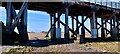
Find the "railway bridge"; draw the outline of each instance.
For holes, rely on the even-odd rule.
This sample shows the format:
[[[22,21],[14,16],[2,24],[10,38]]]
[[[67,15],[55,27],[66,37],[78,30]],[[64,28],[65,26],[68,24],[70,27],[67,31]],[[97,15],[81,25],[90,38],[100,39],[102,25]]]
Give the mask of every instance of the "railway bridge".
[[[43,11],[48,13],[50,17],[50,30],[49,28],[47,35],[46,33],[46,37],[51,37],[52,40],[56,39],[57,37],[61,36],[61,29],[62,29],[60,25],[61,23],[64,27],[64,39],[66,39],[68,40],[72,38],[75,39],[77,39],[77,36],[80,36],[80,43],[85,43],[86,40],[85,35],[85,31],[87,31],[91,34],[91,38],[96,39],[106,39],[109,33],[111,39],[119,40],[120,34],[120,2],[92,2],[88,1],[82,2],[83,1],[79,2],[75,1],[75,2],[43,2],[25,2],[27,1],[19,2],[13,2],[7,1],[9,2],[2,2],[2,6],[6,8],[6,16],[7,14],[6,21],[6,31],[10,34],[12,34],[16,26],[17,28],[22,41],[28,41],[27,26],[27,10],[32,10]],[[90,19],[90,31],[86,26],[85,28],[85,23],[87,19]],[[62,14],[65,14],[65,23],[60,20]],[[72,24],[72,28],[70,28],[68,22],[69,24],[69,19],[71,19]],[[101,37],[98,36],[98,30],[102,31],[101,32]],[[109,29],[107,28],[107,24],[111,25],[110,26]],[[17,15],[15,10],[19,10],[18,14]],[[101,19],[101,23],[98,22],[98,19]],[[79,16],[81,16],[81,21],[79,20]],[[72,35],[70,37],[70,33],[71,31]],[[51,34],[50,36],[48,35],[49,33]],[[75,22],[76,24],[76,29],[75,26]],[[81,32],[78,31],[81,30]],[[67,16],[70,16],[70,18],[69,17]],[[61,0],[57,0],[59,1]]]

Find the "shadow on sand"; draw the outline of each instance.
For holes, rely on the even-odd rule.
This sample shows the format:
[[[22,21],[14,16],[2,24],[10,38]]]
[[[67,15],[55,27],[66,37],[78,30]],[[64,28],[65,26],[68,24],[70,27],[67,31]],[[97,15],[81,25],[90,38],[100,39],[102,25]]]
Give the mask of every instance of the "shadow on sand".
[[[24,43],[16,44],[6,44],[4,45],[9,45],[13,46],[11,45],[16,46],[14,45],[19,46],[17,45],[21,46],[25,46],[38,47],[46,47],[52,45],[56,45],[67,44],[74,43],[74,40],[70,40],[62,39],[55,40],[51,40],[45,39],[47,40],[43,39],[45,40],[37,39],[39,40],[30,40]]]
[[[34,40],[30,40],[27,42],[20,44],[11,44],[14,45],[25,46],[38,47],[46,47],[51,45],[55,45],[68,44],[74,43],[74,40],[67,40],[62,38],[60,39],[53,40],[47,39],[43,39],[45,40],[40,39]],[[117,41],[118,43],[118,40],[112,40],[108,38],[104,39],[99,38],[95,39],[91,38],[87,38],[86,37],[85,42],[95,42],[93,43],[100,42],[116,42]]]
[[[106,38],[86,38],[85,41],[88,42],[116,42],[120,41],[120,39],[116,39]]]

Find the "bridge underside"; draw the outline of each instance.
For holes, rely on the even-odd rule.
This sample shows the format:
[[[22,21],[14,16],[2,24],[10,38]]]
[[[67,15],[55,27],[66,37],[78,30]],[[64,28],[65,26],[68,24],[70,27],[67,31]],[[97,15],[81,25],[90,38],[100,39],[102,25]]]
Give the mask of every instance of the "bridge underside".
[[[47,37],[49,37],[48,34],[51,33],[51,39],[53,40],[57,38],[57,34],[61,34],[61,32],[57,31],[61,29],[60,26],[61,23],[65,28],[64,35],[65,33],[64,38],[69,40],[70,39],[72,38],[77,39],[77,36],[80,36],[80,43],[84,43],[86,39],[85,36],[85,30],[89,32],[90,33],[92,38],[98,39],[99,38],[103,39],[107,38],[108,34],[110,34],[111,39],[119,40],[120,34],[120,9],[117,9],[105,6],[95,4],[87,2],[83,2],[78,4],[79,3],[70,3],[54,2],[49,3],[45,2],[34,2],[36,3],[28,2],[29,3],[25,2],[22,3],[18,2],[9,2],[5,3],[6,2],[2,3],[2,6],[6,7],[7,15],[6,26],[6,30],[10,35],[14,31],[15,27],[17,27],[19,32],[19,35],[23,38],[20,38],[24,41],[26,41],[28,40],[27,29],[27,10],[32,10],[43,11],[47,12],[50,16],[50,28],[46,36]],[[90,21],[91,30],[90,30],[84,25],[87,19],[91,20]],[[60,16],[63,14],[65,14],[65,23],[64,23],[60,20]],[[69,15],[72,20],[72,28],[69,27],[68,22],[69,18],[68,17]],[[99,37],[98,29],[99,30],[101,31],[101,37]],[[19,12],[17,15],[15,11],[15,10],[19,10]],[[98,18],[102,19],[101,20],[101,23],[98,22]],[[81,16],[82,20],[80,21],[78,16]],[[111,25],[109,26],[110,30],[108,29],[107,24]],[[76,28],[73,27],[75,27],[74,25],[76,21]],[[70,32],[72,32],[71,38],[70,36]],[[79,31],[80,29],[81,31],[81,33],[79,33]],[[81,29],[80,28],[81,26]]]

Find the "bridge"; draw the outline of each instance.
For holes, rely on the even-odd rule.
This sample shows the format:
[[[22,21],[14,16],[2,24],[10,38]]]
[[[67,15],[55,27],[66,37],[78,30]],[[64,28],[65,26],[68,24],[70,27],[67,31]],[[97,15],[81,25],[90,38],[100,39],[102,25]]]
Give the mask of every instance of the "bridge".
[[[72,38],[75,39],[77,39],[78,36],[80,36],[80,43],[85,43],[86,40],[85,35],[85,31],[87,31],[91,34],[91,38],[95,39],[99,39],[99,38],[103,40],[107,38],[108,34],[110,34],[110,39],[113,40],[119,40],[120,34],[120,2],[90,2],[90,0],[89,1],[81,2],[74,1],[74,2],[42,2],[9,2],[2,2],[2,6],[6,8],[7,14],[6,12],[7,17],[6,22],[6,31],[10,34],[12,34],[14,31],[15,27],[17,27],[20,36],[22,41],[28,41],[27,26],[27,10],[34,10],[47,12],[50,16],[50,30],[49,28],[47,35],[46,33],[46,37],[52,37],[51,38],[51,40],[55,40],[57,37],[61,36],[61,31],[60,24],[62,24],[65,28],[64,35],[64,39],[66,39],[68,40]],[[90,19],[90,25],[91,29],[89,30],[86,26],[85,28],[85,23],[87,19]],[[68,22],[69,18],[68,17],[69,15],[72,20],[72,28],[69,27]],[[60,20],[62,14],[65,14],[65,23]],[[102,31],[101,32],[101,37],[98,37],[98,30]],[[111,25],[110,26],[110,31],[107,27],[107,24]],[[81,17],[82,20],[80,21],[78,16],[82,16]],[[101,23],[98,22],[98,18],[101,19]],[[17,15],[15,10],[19,10],[18,14]],[[70,38],[70,32],[72,32],[72,36]],[[75,23],[76,21],[76,28],[74,28]],[[81,34],[79,31],[79,30],[81,30]],[[49,32],[51,35],[49,36]],[[56,0],[59,1],[61,0]],[[81,29],[80,28],[81,26]]]

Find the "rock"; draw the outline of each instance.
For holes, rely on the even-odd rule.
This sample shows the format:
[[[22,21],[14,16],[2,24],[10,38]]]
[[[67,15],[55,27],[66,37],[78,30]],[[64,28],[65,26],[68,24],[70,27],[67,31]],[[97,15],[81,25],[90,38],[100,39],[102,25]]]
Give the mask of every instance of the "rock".
[[[107,53],[107,50],[103,50],[104,53]]]

